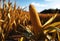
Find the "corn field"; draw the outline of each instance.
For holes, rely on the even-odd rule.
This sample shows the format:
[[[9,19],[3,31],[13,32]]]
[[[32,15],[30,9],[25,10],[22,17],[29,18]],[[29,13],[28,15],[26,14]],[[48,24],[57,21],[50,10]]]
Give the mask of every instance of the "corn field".
[[[2,5],[1,7],[1,2],[2,0],[0,0],[0,41],[60,41],[60,18],[59,21],[54,21],[59,19],[57,18],[60,17],[60,14],[59,16],[58,12],[54,14],[38,14],[37,10],[35,8],[31,3],[29,6],[29,12],[25,11],[21,8],[17,7],[19,8],[16,8],[16,2],[15,2],[13,7],[11,2],[9,1],[11,0],[9,0],[7,4],[6,1],[7,0],[3,0],[3,7]],[[46,19],[47,19],[47,20],[46,21]]]

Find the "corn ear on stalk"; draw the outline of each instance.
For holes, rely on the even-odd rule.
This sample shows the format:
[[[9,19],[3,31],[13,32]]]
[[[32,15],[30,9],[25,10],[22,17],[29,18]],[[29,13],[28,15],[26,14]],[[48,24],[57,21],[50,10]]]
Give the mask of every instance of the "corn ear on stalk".
[[[32,23],[34,23],[34,25],[38,25],[38,26],[42,27],[42,25],[40,19],[38,15],[38,13],[33,5],[30,5],[29,9],[30,13],[30,17],[32,18],[30,18]]]
[[[39,37],[40,34],[40,38],[44,40],[45,36],[44,35],[42,28],[42,25],[37,12],[34,6],[31,4],[29,7],[30,14],[30,18],[32,23],[33,29],[33,31],[36,37]],[[43,36],[44,38],[42,38]]]

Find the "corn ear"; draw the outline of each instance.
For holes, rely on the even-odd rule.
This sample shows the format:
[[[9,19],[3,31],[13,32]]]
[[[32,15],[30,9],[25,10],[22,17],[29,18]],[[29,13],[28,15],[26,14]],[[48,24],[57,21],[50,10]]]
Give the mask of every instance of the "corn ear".
[[[30,15],[30,19],[33,26],[33,30],[35,34],[39,33],[38,28],[40,31],[39,27],[40,29],[42,25],[37,12],[34,6],[32,5],[29,6]]]
[[[42,25],[40,19],[36,10],[34,6],[32,4],[29,6],[30,18],[33,28],[34,36],[35,34],[36,38],[38,38],[40,34],[40,39],[45,39],[45,35],[44,34],[42,29]],[[44,38],[42,38],[43,36]]]
[[[30,13],[30,17],[32,24],[37,25],[41,27],[42,27],[42,26],[38,13],[33,5],[30,5],[29,8]]]

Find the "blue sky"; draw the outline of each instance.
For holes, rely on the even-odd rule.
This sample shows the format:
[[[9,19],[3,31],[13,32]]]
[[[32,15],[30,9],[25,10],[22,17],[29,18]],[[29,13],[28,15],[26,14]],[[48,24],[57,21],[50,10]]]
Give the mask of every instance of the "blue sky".
[[[23,7],[23,8],[27,6],[28,7],[29,7],[30,4],[33,4],[38,12],[43,11],[41,10],[52,8],[52,9],[56,9],[56,8],[60,9],[60,0],[16,0],[17,8],[19,6]],[[14,3],[15,0],[12,0],[10,1]],[[26,10],[30,10],[28,8]]]

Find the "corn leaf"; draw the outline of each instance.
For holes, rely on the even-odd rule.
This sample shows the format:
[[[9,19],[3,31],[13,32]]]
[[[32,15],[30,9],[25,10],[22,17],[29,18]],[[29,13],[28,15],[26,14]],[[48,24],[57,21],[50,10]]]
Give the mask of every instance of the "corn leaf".
[[[57,14],[56,14],[50,18],[43,26],[43,27],[49,24],[56,18]]]

